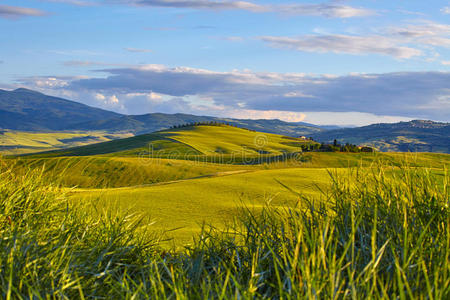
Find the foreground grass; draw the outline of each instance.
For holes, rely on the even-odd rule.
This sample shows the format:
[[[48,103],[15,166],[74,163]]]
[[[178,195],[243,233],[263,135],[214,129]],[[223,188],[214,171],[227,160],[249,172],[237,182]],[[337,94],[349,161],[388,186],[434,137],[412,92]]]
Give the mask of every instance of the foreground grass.
[[[84,204],[69,202],[57,187],[40,184],[40,173],[32,173],[19,178],[4,169],[0,174],[0,291],[3,298],[171,298],[175,299],[234,298],[361,298],[415,298],[446,299],[450,298],[450,236],[449,183],[448,170],[432,173],[420,168],[407,168],[386,174],[383,167],[368,169],[357,169],[344,176],[342,173],[330,174],[332,186],[324,195],[326,201],[316,202],[312,198],[296,195],[299,205],[295,207],[275,208],[270,205],[258,210],[244,209],[226,231],[206,227],[189,248],[182,251],[168,251],[160,249],[158,237],[147,232],[146,220],[105,211],[94,211]]]

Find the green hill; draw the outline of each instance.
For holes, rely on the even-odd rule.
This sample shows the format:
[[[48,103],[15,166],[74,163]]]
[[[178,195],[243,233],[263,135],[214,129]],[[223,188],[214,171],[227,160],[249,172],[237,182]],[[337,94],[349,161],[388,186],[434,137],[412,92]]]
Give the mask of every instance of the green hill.
[[[288,137],[251,131],[226,125],[215,126],[201,125],[180,128],[73,148],[20,156],[15,159],[8,160],[18,174],[26,174],[28,169],[44,169],[46,178],[52,181],[58,181],[65,187],[96,188],[137,187],[144,185],[164,183],[201,177],[216,177],[225,174],[245,173],[260,170],[302,168],[346,168],[360,165],[367,166],[380,159],[389,164],[398,166],[407,160],[411,166],[424,166],[439,168],[449,164],[449,155],[425,153],[419,155],[398,153],[354,153],[308,152],[300,154],[301,147],[314,142]]]
[[[402,122],[391,124],[375,124],[363,127],[339,129],[322,132],[313,135],[316,140],[326,142],[331,142],[335,139],[342,143],[347,143],[372,146],[382,151],[419,152],[433,152],[450,153],[450,123],[444,123],[420,120],[416,120],[408,122]]]
[[[329,187],[328,171],[332,168],[338,168],[340,173],[349,167],[363,166],[372,168],[375,162],[380,161],[391,170],[396,170],[407,161],[410,167],[429,167],[431,173],[441,176],[438,170],[449,166],[450,155],[426,153],[415,154],[393,153],[355,153],[309,152],[299,156],[302,160],[292,159],[288,154],[298,153],[303,145],[314,142],[273,134],[262,133],[225,125],[214,126],[199,125],[185,127],[73,148],[11,158],[4,161],[17,178],[26,178],[30,169],[43,170],[43,176],[47,182],[56,182],[69,189],[73,201],[91,203],[102,207],[130,211],[149,216],[156,222],[153,228],[160,230],[180,228],[166,235],[175,238],[175,244],[181,245],[189,241],[194,233],[198,233],[201,222],[207,222],[219,226],[234,216],[241,201],[254,207],[260,207],[269,199],[273,205],[294,205],[300,198],[282,185],[286,185],[304,195],[320,199]],[[289,158],[282,161],[258,160],[262,157]]]
[[[300,152],[302,145],[315,143],[313,142],[274,134],[257,132],[235,127],[224,125],[211,126],[207,125],[200,125],[168,130],[117,140],[61,150],[37,154],[35,156],[53,157],[58,156],[88,156],[97,155],[120,156],[141,156],[146,157],[150,156],[172,158],[186,158],[190,156],[215,156],[224,155],[228,157],[239,157],[265,155],[282,155],[288,153]]]

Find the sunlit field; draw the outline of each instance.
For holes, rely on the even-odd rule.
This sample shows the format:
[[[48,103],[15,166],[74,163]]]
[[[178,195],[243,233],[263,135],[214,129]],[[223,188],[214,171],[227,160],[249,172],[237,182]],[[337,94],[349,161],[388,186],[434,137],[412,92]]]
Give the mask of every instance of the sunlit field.
[[[1,290],[6,298],[48,297],[165,298],[288,298],[292,297],[359,298],[447,298],[450,292],[449,259],[450,247],[448,171],[405,166],[401,168],[375,164],[370,168],[336,169],[329,172],[321,168],[260,170],[253,172],[190,180],[170,184],[137,188],[116,188],[104,190],[69,190],[48,183],[37,170],[18,177],[4,164],[0,176],[1,222]],[[168,247],[168,235],[177,231],[162,232],[163,226],[167,229],[183,226],[172,238],[186,247]]]
[[[30,155],[3,158],[0,162],[0,232],[3,251],[0,255],[0,287],[5,298],[149,298],[350,298],[447,298],[450,294],[450,247],[448,169],[450,156],[445,154],[411,153],[359,153],[302,151],[303,140],[259,133],[227,126],[202,126],[162,132],[86,146]]]

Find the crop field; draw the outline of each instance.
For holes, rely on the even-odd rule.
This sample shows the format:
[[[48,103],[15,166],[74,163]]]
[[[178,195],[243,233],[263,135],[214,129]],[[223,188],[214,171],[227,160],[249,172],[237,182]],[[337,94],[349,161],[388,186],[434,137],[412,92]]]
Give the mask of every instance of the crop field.
[[[450,278],[449,177],[450,155],[422,153],[359,153],[301,152],[301,144],[315,142],[262,133],[226,126],[198,126],[190,128],[181,128],[78,147],[0,159],[1,224],[0,229],[3,251],[0,255],[3,275],[12,276],[14,285],[0,284],[4,294],[18,299],[32,295],[72,298],[88,297],[167,298],[293,298],[300,297],[339,298],[375,296],[374,298],[402,298],[423,297],[442,299],[450,295]]]

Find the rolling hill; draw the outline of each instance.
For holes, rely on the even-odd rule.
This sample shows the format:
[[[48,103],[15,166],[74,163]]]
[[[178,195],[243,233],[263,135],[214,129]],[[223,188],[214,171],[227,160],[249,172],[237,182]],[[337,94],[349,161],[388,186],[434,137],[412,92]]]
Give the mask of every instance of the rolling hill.
[[[84,146],[49,152],[8,158],[4,162],[18,178],[26,178],[30,170],[37,169],[49,183],[57,183],[66,188],[74,202],[91,203],[100,207],[135,212],[151,217],[157,230],[170,230],[167,236],[174,239],[177,246],[186,243],[198,232],[202,222],[208,222],[220,227],[222,221],[229,221],[236,213],[240,202],[259,208],[268,200],[275,206],[295,205],[300,198],[288,188],[307,196],[320,198],[329,187],[328,173],[333,167],[335,172],[345,172],[346,168],[359,166],[372,167],[378,162],[391,166],[400,166],[407,162],[411,166],[433,168],[432,173],[450,164],[448,154],[358,153],[310,152],[284,160],[247,160],[248,158],[277,157],[298,151],[303,144],[315,142],[278,135],[258,132],[226,125],[198,125],[172,129]]]
[[[408,122],[402,122],[390,124],[375,124],[361,127],[332,130],[319,133],[313,135],[315,140],[323,142],[331,142],[335,139],[342,143],[347,143],[372,146],[382,151],[419,152],[435,152],[450,153],[450,123],[444,123],[421,120],[415,120]]]
[[[301,151],[301,145],[316,143],[295,138],[273,134],[257,132],[227,125],[200,125],[198,126],[188,126],[181,128],[172,129],[121,139],[61,150],[52,151],[32,155],[49,157],[64,156],[80,156],[103,155],[126,157],[149,156],[172,158],[185,158],[189,156],[218,156],[223,155],[242,158],[246,156],[273,155],[282,155],[286,153],[295,153]]]

